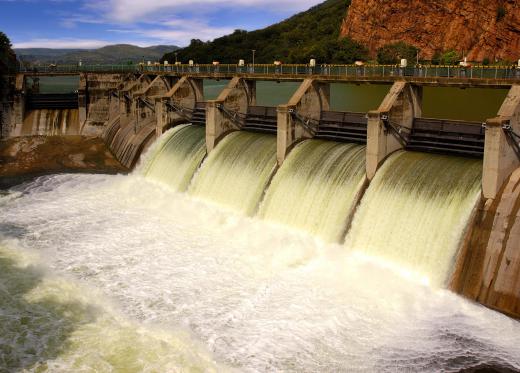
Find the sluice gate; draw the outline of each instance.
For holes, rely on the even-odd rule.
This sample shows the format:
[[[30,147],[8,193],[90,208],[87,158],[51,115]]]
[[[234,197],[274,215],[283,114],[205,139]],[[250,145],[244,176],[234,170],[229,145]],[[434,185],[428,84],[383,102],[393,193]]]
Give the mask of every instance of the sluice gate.
[[[482,123],[428,118],[416,118],[405,149],[409,150],[449,154],[476,157],[483,157],[484,153],[485,132],[485,128]]]
[[[318,128],[314,137],[318,139],[366,144],[367,138],[367,117],[366,113],[327,111],[322,111]]]
[[[260,106],[249,106],[245,120],[245,124],[241,129],[255,132],[275,134],[277,133],[277,112],[276,107]]]
[[[191,116],[191,123],[193,124],[205,126],[206,124],[206,103],[204,102],[197,102]]]
[[[26,100],[27,109],[31,110],[46,109],[78,109],[79,106],[78,101],[78,93],[51,94],[31,93],[27,95],[27,102]]]

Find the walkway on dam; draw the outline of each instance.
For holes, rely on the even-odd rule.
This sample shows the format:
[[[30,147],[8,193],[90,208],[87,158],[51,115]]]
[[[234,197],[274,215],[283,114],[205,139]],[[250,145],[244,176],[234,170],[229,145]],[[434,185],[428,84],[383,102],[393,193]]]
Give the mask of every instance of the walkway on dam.
[[[321,81],[331,82],[338,81],[347,82],[351,81],[373,83],[387,83],[402,80],[412,83],[439,85],[500,86],[509,85],[520,82],[520,67],[486,66],[452,66],[424,65],[405,67],[401,67],[397,65],[322,65],[314,67],[307,65],[287,65],[259,64],[244,66],[233,64],[172,65],[160,64],[153,65],[89,65],[79,66],[75,65],[37,66],[30,69],[20,69],[19,73],[29,75],[75,75],[81,73],[131,73],[162,74],[172,76],[192,76],[202,78],[210,78],[229,79],[237,75],[245,78],[266,80],[287,81],[299,81],[310,76]]]

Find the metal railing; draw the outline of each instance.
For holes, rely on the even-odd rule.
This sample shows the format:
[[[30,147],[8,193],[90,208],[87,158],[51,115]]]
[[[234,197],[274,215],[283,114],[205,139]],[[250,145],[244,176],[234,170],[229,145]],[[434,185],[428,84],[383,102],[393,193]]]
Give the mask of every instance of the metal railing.
[[[157,64],[155,65],[64,65],[38,66],[30,68],[20,68],[19,72],[28,74],[32,73],[49,74],[92,72],[117,73],[154,73],[222,76],[239,74],[283,76],[310,76],[315,75],[335,77],[390,78],[400,77],[478,79],[495,79],[520,80],[520,68],[516,67],[494,66],[473,66],[423,65],[403,67],[396,65],[384,65],[368,64],[360,66],[356,65],[329,65],[325,64],[314,67],[307,65],[290,64],[286,65],[260,64],[241,66],[234,64],[225,64],[169,65]]]

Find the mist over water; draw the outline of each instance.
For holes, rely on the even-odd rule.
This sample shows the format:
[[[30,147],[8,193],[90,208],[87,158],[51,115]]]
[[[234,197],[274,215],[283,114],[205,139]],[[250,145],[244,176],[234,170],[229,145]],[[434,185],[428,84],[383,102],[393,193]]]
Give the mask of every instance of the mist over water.
[[[376,258],[367,257],[341,245],[327,244],[315,238],[261,220],[233,214],[135,175],[127,176],[83,175],[61,175],[40,178],[0,197],[0,289],[1,305],[0,364],[17,369],[60,371],[98,370],[151,371],[224,371],[230,369],[249,372],[280,371],[304,372],[359,371],[452,371],[483,364],[520,369],[520,323],[438,288],[429,287],[399,275],[399,270]]]

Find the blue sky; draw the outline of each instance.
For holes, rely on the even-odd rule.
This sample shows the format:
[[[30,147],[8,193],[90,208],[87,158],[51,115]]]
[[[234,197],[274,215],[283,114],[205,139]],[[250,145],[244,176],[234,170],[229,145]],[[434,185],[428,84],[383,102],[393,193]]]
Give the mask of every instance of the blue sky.
[[[321,2],[320,0],[0,0],[0,30],[7,34],[16,48],[95,48],[114,43],[128,43],[143,46],[162,44],[186,46],[192,38],[210,40],[238,29],[252,30],[270,25]]]

